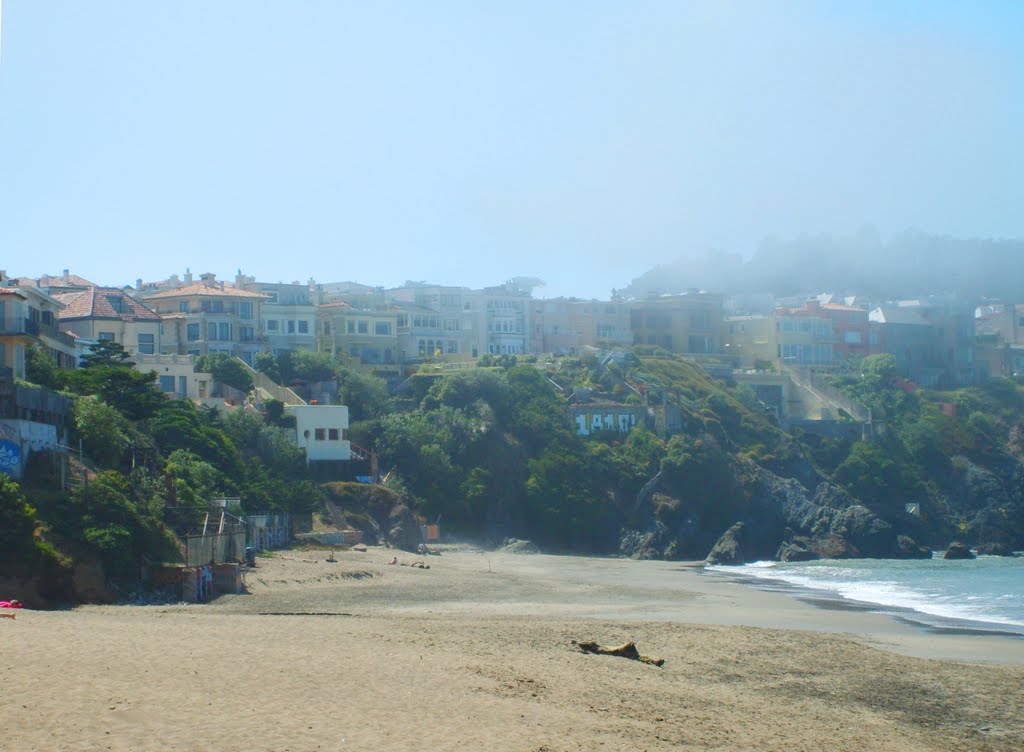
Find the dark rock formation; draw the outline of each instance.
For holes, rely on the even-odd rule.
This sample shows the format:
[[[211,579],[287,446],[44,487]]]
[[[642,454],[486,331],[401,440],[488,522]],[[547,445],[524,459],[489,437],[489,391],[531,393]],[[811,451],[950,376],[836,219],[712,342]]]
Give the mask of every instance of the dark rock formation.
[[[993,542],[989,542],[977,546],[977,554],[984,555],[1010,557],[1014,556],[1014,552],[1011,546],[1007,543]]]
[[[967,545],[958,541],[950,543],[944,555],[943,559],[972,559],[976,558],[974,554]]]
[[[706,563],[714,565],[741,565],[751,560],[744,557],[743,541],[745,537],[746,525],[742,522],[738,522],[729,528],[714,546],[707,556]]]
[[[897,538],[897,545],[901,555],[896,558],[915,559],[928,559],[932,558],[932,551],[930,547],[920,546],[913,539],[905,535],[899,535]]]

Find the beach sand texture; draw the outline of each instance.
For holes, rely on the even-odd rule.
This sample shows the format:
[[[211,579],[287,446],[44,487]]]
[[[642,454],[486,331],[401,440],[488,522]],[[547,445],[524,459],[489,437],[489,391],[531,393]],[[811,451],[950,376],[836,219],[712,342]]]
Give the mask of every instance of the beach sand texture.
[[[578,750],[1024,750],[1024,639],[929,635],[881,615],[814,608],[782,594],[766,593],[703,575],[679,563],[447,552],[427,559],[429,571],[384,564],[394,552],[371,549],[368,553],[343,552],[330,564],[324,552],[292,551],[260,561],[246,579],[250,593],[203,605],[87,607],[55,612],[26,611],[0,623],[0,748],[15,750]],[[571,644],[572,639],[614,644],[634,640],[642,653],[666,659],[663,669],[616,657],[583,654]]]

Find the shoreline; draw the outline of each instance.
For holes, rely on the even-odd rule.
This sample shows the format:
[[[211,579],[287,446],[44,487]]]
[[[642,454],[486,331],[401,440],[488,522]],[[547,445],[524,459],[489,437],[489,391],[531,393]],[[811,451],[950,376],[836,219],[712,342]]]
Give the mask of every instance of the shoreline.
[[[8,745],[21,750],[274,750],[401,749],[586,750],[756,749],[816,752],[823,748],[898,751],[985,749],[1003,752],[1024,748],[1024,641],[983,636],[930,635],[882,614],[824,609],[785,595],[703,575],[696,564],[450,551],[425,558],[372,547],[366,554],[304,550],[262,558],[246,576],[248,594],[221,597],[207,604],[92,606],[53,612],[28,611],[0,625],[0,666],[8,690],[0,694],[0,719]],[[665,660],[661,668],[617,657],[586,655],[572,640],[614,645],[634,640],[640,653]],[[393,555],[405,562],[424,561],[431,569],[387,565]]]
[[[901,607],[854,599],[828,590],[798,585],[779,579],[747,575],[737,572],[720,572],[708,569],[705,574],[759,590],[787,595],[800,601],[819,608],[844,612],[870,613],[886,616],[925,633],[934,635],[1002,637],[1012,639],[1024,639],[1024,626],[978,620],[958,619],[930,614],[907,607]]]

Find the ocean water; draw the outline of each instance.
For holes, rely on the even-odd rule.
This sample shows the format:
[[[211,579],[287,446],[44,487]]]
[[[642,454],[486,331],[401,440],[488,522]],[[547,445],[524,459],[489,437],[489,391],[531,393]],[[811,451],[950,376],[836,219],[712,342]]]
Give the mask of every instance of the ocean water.
[[[927,560],[824,560],[796,563],[760,562],[742,566],[709,566],[706,571],[732,575],[769,589],[786,590],[800,596],[834,601],[838,605],[856,605],[875,611],[895,614],[934,628],[985,630],[1024,634],[1024,557],[1000,557],[982,556],[972,560],[944,560],[938,557]]]

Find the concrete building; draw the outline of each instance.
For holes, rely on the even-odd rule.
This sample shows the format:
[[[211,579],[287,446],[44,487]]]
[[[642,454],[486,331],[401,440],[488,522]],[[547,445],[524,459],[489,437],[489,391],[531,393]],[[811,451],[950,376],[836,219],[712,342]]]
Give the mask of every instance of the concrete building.
[[[660,347],[673,353],[690,354],[707,354],[722,352],[723,312],[723,296],[691,289],[687,294],[663,296],[631,303],[631,327],[634,344]]]
[[[399,311],[398,326],[399,348],[403,362],[416,362],[427,357],[448,361],[479,357],[481,350],[479,336],[481,328],[478,312],[473,307],[473,296],[468,288],[453,286],[442,286],[407,283],[404,287],[388,290],[387,294]]]
[[[769,370],[778,368],[779,342],[776,317],[765,315],[728,316],[724,321],[723,353],[735,358],[736,367],[743,369]]]
[[[212,374],[196,372],[194,368],[195,356],[178,354],[138,354],[133,357],[136,370],[145,373],[155,372],[158,389],[172,399],[186,399],[194,401],[209,399],[214,380]]]
[[[836,339],[831,315],[822,311],[818,301],[811,301],[801,308],[778,308],[773,315],[776,323],[776,334],[778,342],[777,357],[781,364],[787,366],[802,366],[829,367],[835,365],[835,354],[834,350]]]
[[[560,298],[531,300],[531,324],[530,353],[579,354],[583,348],[610,349],[629,345],[633,342],[629,305],[621,301],[605,301]]]
[[[352,367],[376,373],[383,377],[397,375],[399,371],[398,321],[399,315],[396,310],[381,299],[374,303],[368,298],[355,298],[353,303],[342,301],[320,304],[316,310],[317,347],[319,351],[341,357]]]
[[[25,378],[25,357],[27,348],[33,345],[43,348],[54,360],[59,368],[74,368],[77,364],[75,339],[60,329],[58,315],[63,306],[59,301],[35,286],[9,287],[4,272],[0,271],[0,367],[9,368],[15,378]]]
[[[316,316],[316,289],[312,280],[306,284],[295,282],[289,284],[257,282],[254,278],[240,274],[236,275],[235,288],[267,296],[261,306],[260,318],[262,345],[274,354],[293,350],[315,351],[317,347]]]
[[[975,361],[975,330],[974,307],[953,298],[936,297],[924,300],[908,300],[878,307],[870,313],[872,352],[887,352],[894,356],[897,368],[903,376],[925,388],[954,388],[978,384],[987,377],[985,363]]]
[[[269,299],[267,295],[227,286],[222,282],[217,282],[213,274],[203,274],[201,282],[159,292],[146,296],[143,300],[160,314],[166,325],[162,330],[162,353],[167,354],[180,354],[203,355],[220,352],[236,356],[251,365],[255,354],[265,349],[260,340],[260,325],[263,303]]]
[[[346,461],[352,458],[351,445],[348,439],[349,411],[347,406],[323,405],[285,405],[285,413],[296,418],[296,437],[297,445],[305,450],[307,462],[334,461]]]

